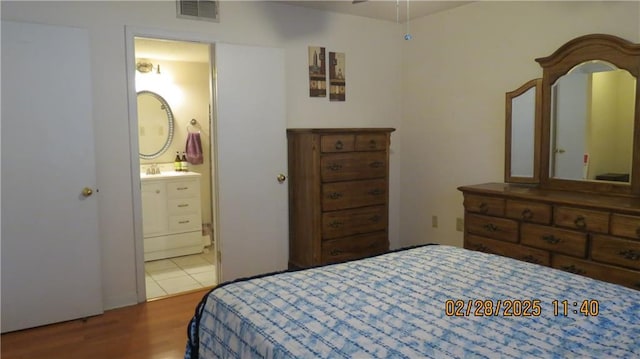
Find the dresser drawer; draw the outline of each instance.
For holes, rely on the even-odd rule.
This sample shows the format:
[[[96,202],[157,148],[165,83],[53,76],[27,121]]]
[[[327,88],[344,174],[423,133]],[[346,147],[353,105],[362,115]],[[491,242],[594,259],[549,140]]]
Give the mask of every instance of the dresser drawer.
[[[584,258],[586,253],[587,234],[586,233],[539,225],[524,223],[521,228],[521,243],[527,245],[538,248],[576,256]]]
[[[387,147],[387,136],[383,134],[362,134],[356,135],[355,142],[355,151],[376,151],[385,150]]]
[[[634,216],[616,214],[612,214],[611,219],[611,234],[618,236],[626,237],[636,239],[640,239],[640,217]]]
[[[354,135],[342,134],[338,134],[334,135],[321,135],[321,152],[325,152],[329,153],[336,152],[350,152],[354,150]]]
[[[504,216],[505,212],[505,200],[502,198],[484,196],[472,195],[464,195],[464,206],[467,211],[472,212],[490,215],[499,216]]]
[[[169,198],[182,198],[187,197],[198,196],[200,190],[199,185],[199,181],[195,180],[190,181],[188,180],[183,180],[179,181],[171,181],[167,182],[167,193]]]
[[[360,179],[381,178],[385,178],[387,174],[387,157],[386,152],[357,152],[345,154],[330,154],[322,156],[321,161],[321,179],[325,182],[329,182]]]
[[[550,224],[551,222],[552,213],[551,206],[547,204],[535,202],[512,200],[506,200],[506,217],[527,222],[542,224]]]
[[[167,202],[167,209],[169,214],[175,214],[198,213],[200,210],[200,199],[196,197],[192,197],[190,198],[185,198],[169,199]]]
[[[323,239],[328,239],[348,236],[352,235],[385,230],[387,227],[387,217],[386,206],[374,206],[370,207],[330,212],[326,212],[322,214],[322,235]]]
[[[606,263],[613,264],[640,270],[640,241],[627,240],[609,236],[599,235],[593,235],[591,242],[591,258],[596,261]]]
[[[388,237],[386,232],[377,232],[375,233],[360,235],[343,238],[328,240],[322,242],[321,256],[321,260],[323,264],[335,263],[340,262],[368,257],[384,253],[388,251],[389,244]]]
[[[595,263],[575,258],[557,254],[552,254],[552,267],[576,274],[582,275],[596,279],[619,284],[625,286],[638,290],[640,290],[640,272],[632,270],[620,268],[608,265]]]
[[[387,181],[384,179],[327,183],[322,186],[322,210],[329,211],[341,209],[353,208],[386,203],[387,195]]]
[[[518,222],[510,219],[499,218],[472,214],[468,214],[465,221],[466,231],[471,234],[474,234],[490,238],[513,242],[518,242]]]
[[[169,230],[172,232],[184,232],[188,231],[201,230],[201,219],[199,214],[186,214],[182,215],[173,215],[169,216]]]
[[[558,206],[554,212],[554,223],[560,226],[593,232],[604,233],[608,233],[609,229],[609,213],[607,212],[588,210],[577,208]]]
[[[523,246],[516,244],[506,242],[467,234],[464,241],[464,248],[489,253],[495,254],[533,263],[548,266],[550,265],[550,256],[549,252],[542,250]]]

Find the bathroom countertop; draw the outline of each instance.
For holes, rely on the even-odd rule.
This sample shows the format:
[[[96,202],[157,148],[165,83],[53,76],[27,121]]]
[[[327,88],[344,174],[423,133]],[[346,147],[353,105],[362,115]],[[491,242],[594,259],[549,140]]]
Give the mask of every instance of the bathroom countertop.
[[[166,171],[159,174],[152,174],[140,173],[140,177],[142,181],[148,180],[161,179],[181,177],[194,177],[201,176],[201,173],[191,172],[184,172],[170,171]]]

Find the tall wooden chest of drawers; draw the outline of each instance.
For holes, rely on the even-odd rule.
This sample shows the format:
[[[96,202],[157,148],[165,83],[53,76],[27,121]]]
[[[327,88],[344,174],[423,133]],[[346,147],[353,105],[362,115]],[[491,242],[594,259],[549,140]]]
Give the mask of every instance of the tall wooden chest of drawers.
[[[459,187],[464,195],[465,221],[464,248],[496,254],[551,267],[640,290],[640,200],[636,198],[610,196],[575,192],[546,190],[532,186],[515,184],[490,183],[479,185]]]
[[[389,150],[391,128],[344,128],[340,129],[288,129],[289,219],[289,267],[301,268],[362,258],[386,252],[389,248],[388,233],[388,204]]]

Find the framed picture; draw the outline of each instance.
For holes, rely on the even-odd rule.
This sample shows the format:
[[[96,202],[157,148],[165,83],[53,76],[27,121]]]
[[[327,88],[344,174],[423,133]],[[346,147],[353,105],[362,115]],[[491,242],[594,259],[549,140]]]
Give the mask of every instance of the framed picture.
[[[345,101],[346,95],[346,64],[345,53],[333,52],[329,52],[330,86],[330,101]]]
[[[308,46],[309,70],[309,89],[310,97],[326,97],[326,68],[325,47],[318,47]]]

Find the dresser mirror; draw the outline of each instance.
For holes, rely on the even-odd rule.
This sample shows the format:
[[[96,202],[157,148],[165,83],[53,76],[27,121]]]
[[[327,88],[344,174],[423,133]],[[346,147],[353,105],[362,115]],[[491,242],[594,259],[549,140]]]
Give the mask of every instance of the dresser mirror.
[[[626,70],[619,69],[614,65],[604,61],[596,60],[581,63],[559,78],[551,87],[551,112],[549,174],[551,178],[593,181],[614,181],[629,185],[632,166],[633,138],[636,79]]]
[[[162,155],[169,147],[172,141],[174,129],[174,118],[170,107],[166,100],[158,94],[150,91],[140,91],[137,95],[138,119],[139,156],[143,159],[153,159]]]
[[[506,93],[506,99],[505,106],[506,110],[505,175],[505,182],[520,183],[539,183],[539,173],[540,133],[541,119],[540,112],[542,79],[534,79],[524,84],[516,90]]]
[[[540,155],[540,182],[542,188],[573,190],[624,195],[640,195],[640,107],[638,78],[640,74],[640,45],[611,35],[593,34],[574,39],[562,46],[550,56],[536,59],[543,69],[541,115],[542,125]]]

